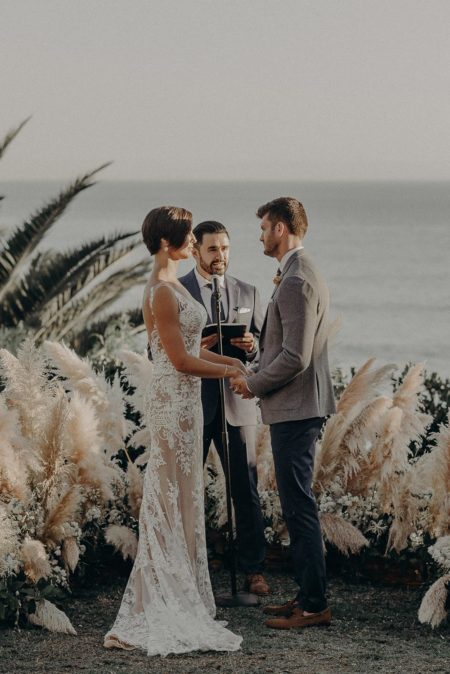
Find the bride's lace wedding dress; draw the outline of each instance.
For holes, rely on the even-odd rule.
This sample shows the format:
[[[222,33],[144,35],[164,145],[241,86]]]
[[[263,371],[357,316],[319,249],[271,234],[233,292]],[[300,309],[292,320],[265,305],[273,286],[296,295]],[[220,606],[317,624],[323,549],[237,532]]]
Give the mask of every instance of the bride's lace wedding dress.
[[[168,359],[155,328],[151,334],[150,343],[154,366],[151,385],[149,389],[146,420],[151,434],[150,455],[145,474],[139,522],[139,542],[137,554],[115,623],[105,637],[105,646],[117,639],[123,644],[145,649],[149,655],[163,655],[200,650],[233,651],[239,649],[242,639],[214,620],[215,606],[208,570],[205,538],[202,451],[202,435],[203,429],[200,378],[178,372]],[[187,351],[195,356],[199,354],[201,335],[207,316],[203,306],[171,286],[177,297],[181,329]]]

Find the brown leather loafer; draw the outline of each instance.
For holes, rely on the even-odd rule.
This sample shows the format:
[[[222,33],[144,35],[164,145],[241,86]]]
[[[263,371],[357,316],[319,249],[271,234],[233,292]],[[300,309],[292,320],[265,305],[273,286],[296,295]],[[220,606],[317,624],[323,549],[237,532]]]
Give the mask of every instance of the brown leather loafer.
[[[299,629],[311,626],[329,626],[331,623],[331,611],[328,607],[320,612],[305,616],[300,608],[293,608],[292,613],[287,617],[272,618],[265,621],[266,626],[270,628],[287,630],[292,629]]]
[[[281,605],[266,605],[263,609],[263,614],[279,617],[289,617],[292,613],[294,608],[299,607],[297,599],[293,599]]]
[[[270,589],[262,574],[247,574],[245,582],[245,590],[253,594],[260,596],[265,596],[270,593]]]

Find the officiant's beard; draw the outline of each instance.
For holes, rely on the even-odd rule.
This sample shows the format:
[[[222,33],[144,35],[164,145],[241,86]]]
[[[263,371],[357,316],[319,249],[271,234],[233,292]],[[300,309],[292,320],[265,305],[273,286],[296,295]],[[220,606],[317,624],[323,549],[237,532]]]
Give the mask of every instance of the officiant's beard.
[[[204,260],[199,250],[197,248],[197,254],[196,258],[200,267],[202,271],[206,273],[210,276],[216,274],[220,276],[223,276],[227,270],[228,266],[228,261],[224,261],[219,268],[217,265],[218,261],[214,261],[209,264]]]

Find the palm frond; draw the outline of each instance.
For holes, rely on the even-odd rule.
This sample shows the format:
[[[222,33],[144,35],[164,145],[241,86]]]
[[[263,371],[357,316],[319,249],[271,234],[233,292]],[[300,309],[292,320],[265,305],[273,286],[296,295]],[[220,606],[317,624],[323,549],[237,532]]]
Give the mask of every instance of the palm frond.
[[[6,240],[0,250],[0,303],[16,283],[21,271],[26,265],[33,251],[50,228],[63,213],[69,204],[76,195],[95,184],[92,178],[100,171],[110,164],[106,163],[94,170],[78,178],[61,192],[57,197],[53,199],[21,225],[17,227],[14,231]]]
[[[47,315],[55,313],[91,282],[108,267],[136,247],[141,242],[134,239],[118,247],[122,241],[135,237],[134,233],[122,233],[107,237],[104,236],[63,253],[40,253],[32,259],[32,264],[26,273],[3,299],[3,322],[11,327],[22,321],[38,327],[47,321]]]
[[[97,343],[103,343],[105,332],[116,322],[125,321],[129,327],[128,336],[135,335],[145,331],[145,326],[143,320],[142,309],[138,307],[125,311],[118,311],[110,313],[99,319],[91,323],[81,330],[77,330],[76,336],[71,341],[71,345],[82,358],[90,353]]]
[[[9,131],[0,142],[0,159],[2,158],[6,150],[10,144],[20,132],[22,129],[28,122],[32,118],[30,116],[23,120],[20,124]]]
[[[69,300],[62,309],[52,316],[48,316],[36,334],[36,339],[40,341],[44,339],[60,340],[75,334],[80,330],[83,330],[90,321],[120,297],[124,292],[145,280],[148,273],[148,260],[137,263],[116,272],[97,284],[90,292],[82,297],[76,297]]]

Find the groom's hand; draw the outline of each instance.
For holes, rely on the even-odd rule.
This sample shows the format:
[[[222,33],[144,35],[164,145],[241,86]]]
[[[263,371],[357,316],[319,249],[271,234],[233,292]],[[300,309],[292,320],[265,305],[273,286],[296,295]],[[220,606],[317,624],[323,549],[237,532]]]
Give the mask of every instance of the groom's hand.
[[[250,399],[254,398],[254,394],[250,392],[247,385],[245,376],[241,376],[239,377],[234,377],[230,378],[230,382],[232,390],[236,393],[240,395],[245,399]]]

